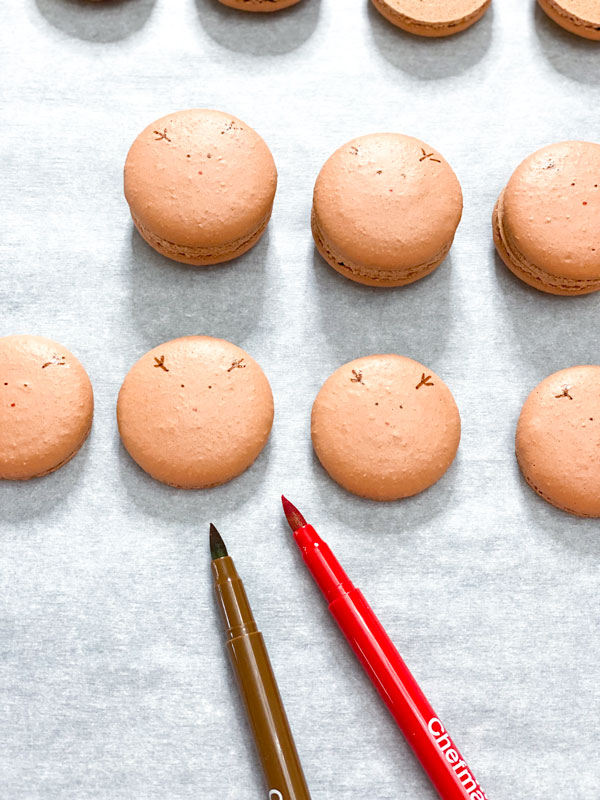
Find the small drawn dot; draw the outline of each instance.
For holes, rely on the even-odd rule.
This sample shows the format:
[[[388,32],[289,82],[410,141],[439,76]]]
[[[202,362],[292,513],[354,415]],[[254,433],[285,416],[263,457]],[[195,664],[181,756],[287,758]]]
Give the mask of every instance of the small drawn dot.
[[[208,159],[212,158],[212,157],[211,153],[208,153],[207,156]]]
[[[582,205],[586,206],[589,204],[585,201],[583,201]]]
[[[375,402],[375,406],[378,406],[380,404],[377,402]]]
[[[11,403],[11,407],[15,407],[15,403]]]
[[[570,184],[572,185],[570,186],[575,186],[575,182],[574,182]]]
[[[390,194],[391,193],[394,191],[391,187],[389,190]]]
[[[4,385],[7,386],[8,384],[8,382],[5,382]]]
[[[191,155],[189,154],[188,153],[186,157],[188,158],[191,158]]]
[[[181,388],[185,388],[185,385],[183,384],[181,384]]]
[[[198,174],[201,175],[203,174],[203,171],[199,170],[201,171],[198,171]]]
[[[212,385],[209,385],[208,388],[211,389],[212,389]]]
[[[379,175],[381,175],[383,171],[381,170],[377,170],[376,174]]]
[[[594,419],[593,418],[589,418],[589,421],[594,421]]]

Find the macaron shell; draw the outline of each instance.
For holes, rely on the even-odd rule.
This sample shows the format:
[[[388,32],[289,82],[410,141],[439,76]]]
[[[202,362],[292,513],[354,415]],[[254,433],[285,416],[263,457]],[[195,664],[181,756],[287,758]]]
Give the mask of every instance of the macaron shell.
[[[82,365],[71,352],[58,343],[42,337],[19,335],[0,338],[0,479],[24,480],[45,475],[68,462],[81,448],[91,429],[94,403],[90,380]]]
[[[242,255],[253,247],[262,236],[265,231],[270,218],[270,209],[268,214],[256,230],[247,235],[225,245],[204,247],[188,247],[163,239],[144,226],[138,218],[132,217],[134,224],[140,235],[147,243],[162,255],[172,260],[192,266],[205,266],[227,262]]]
[[[284,9],[297,4],[301,0],[218,0],[224,5],[229,7],[251,12],[272,12]]]
[[[534,490],[552,505],[576,515],[586,517],[600,517],[600,366],[587,365],[564,369],[546,378],[531,392],[522,409],[516,432],[516,453],[519,465],[527,481]]]
[[[393,24],[408,32],[427,37],[444,37],[466,30],[483,16],[491,4],[491,0],[372,0],[373,4],[381,14]]]
[[[600,145],[582,141],[567,141],[545,147],[525,159],[514,172],[504,191],[502,221],[508,243],[528,261],[552,275],[575,281],[588,280],[600,281]]]
[[[447,253],[462,214],[462,193],[458,179],[447,162],[434,148],[415,138],[393,133],[381,133],[359,137],[339,148],[325,163],[315,183],[313,207],[323,241],[330,250],[338,255],[338,261],[348,262],[375,272],[396,273],[395,280],[403,281],[402,271],[411,271],[439,261]]]
[[[322,465],[334,480],[354,494],[376,500],[388,501],[410,496],[422,491],[442,477],[454,459],[460,439],[460,416],[452,394],[444,382],[433,372],[417,362],[398,355],[388,354],[359,358],[339,368],[325,382],[313,404],[311,424],[313,446]]]
[[[528,272],[524,269],[516,258],[509,253],[504,238],[503,230],[500,220],[502,215],[501,211],[503,207],[503,192],[494,207],[492,219],[493,235],[495,245],[498,253],[504,263],[515,276],[533,288],[551,294],[559,296],[575,296],[587,294],[597,291],[600,287],[596,281],[588,286],[582,281],[568,281],[564,279],[553,279],[553,276],[538,269],[533,269],[532,265],[528,265]]]
[[[558,0],[537,0],[540,6],[550,18],[564,29],[583,38],[600,41],[600,5],[597,0]]]
[[[142,357],[130,370],[120,390],[117,407],[118,426],[124,446],[140,467],[161,482],[181,488],[206,488],[231,480],[252,464],[267,442],[273,422],[273,398],[268,380],[259,366],[244,350],[224,340],[201,336],[192,336],[173,340],[155,348]]]
[[[440,254],[430,262],[411,269],[389,270],[375,269],[363,266],[338,253],[334,252],[331,242],[325,240],[322,231],[317,211],[313,205],[311,216],[311,228],[315,244],[323,259],[340,274],[349,279],[360,284],[378,287],[395,287],[407,285],[421,279],[435,270],[442,262],[449,252],[452,242],[451,240]]]
[[[232,115],[219,111],[203,109],[192,109],[168,115],[152,123],[136,138],[127,156],[124,173],[125,195],[136,223],[160,239],[189,248],[221,248],[252,235],[263,225],[270,215],[277,182],[277,171],[270,151],[263,139],[248,125]]]

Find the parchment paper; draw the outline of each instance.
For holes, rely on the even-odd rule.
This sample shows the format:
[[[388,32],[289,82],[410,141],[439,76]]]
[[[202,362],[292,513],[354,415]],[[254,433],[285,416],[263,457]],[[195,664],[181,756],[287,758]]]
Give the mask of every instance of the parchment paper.
[[[434,792],[331,619],[297,552],[280,512],[279,495],[284,491],[317,526],[375,609],[491,800],[599,798],[597,561],[600,550],[599,523],[572,518],[539,500],[520,477],[512,450],[520,405],[537,382],[560,367],[600,361],[598,326],[600,295],[566,299],[540,294],[514,279],[494,254],[489,219],[496,197],[520,159],[544,144],[570,138],[598,140],[600,48],[558,30],[529,0],[494,0],[495,10],[468,32],[444,41],[426,41],[396,31],[363,0],[307,0],[280,15],[244,15],[207,0],[126,0],[96,4],[69,0],[4,0],[0,7],[1,108],[0,335],[27,331],[52,337],[74,351],[89,371],[97,398],[93,434],[81,453],[67,466],[44,480],[0,485],[0,796],[9,800],[190,800],[194,798],[245,800],[267,796],[226,659],[209,580],[208,522],[216,522],[238,564],[270,651],[314,800],[434,798]],[[279,188],[270,229],[256,249],[230,265],[195,270],[158,257],[134,232],[122,194],[122,166],[130,142],[147,123],[171,111],[196,105],[227,109],[258,129],[272,149],[279,169]],[[269,445],[249,472],[222,488],[196,493],[167,489],[141,472],[120,446],[115,419],[116,394],[127,370],[149,347],[192,332],[223,336],[248,350],[265,369],[274,390],[277,417]],[[379,290],[358,286],[337,275],[316,256],[309,229],[310,194],[319,168],[334,149],[357,134],[391,129],[418,136],[438,148],[455,168],[463,186],[466,210],[449,259],[435,274],[405,289]],[[348,495],[329,479],[311,454],[309,410],[322,381],[339,365],[359,355],[392,351],[412,356],[442,375],[456,396],[464,426],[458,459],[438,485],[410,501],[379,505]]]

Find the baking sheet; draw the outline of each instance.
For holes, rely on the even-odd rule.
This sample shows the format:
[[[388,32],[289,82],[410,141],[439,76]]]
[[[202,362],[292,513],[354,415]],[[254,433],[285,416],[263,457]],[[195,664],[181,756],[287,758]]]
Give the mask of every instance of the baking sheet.
[[[598,295],[567,299],[542,295],[515,280],[494,255],[490,225],[493,202],[519,160],[553,140],[598,138],[600,49],[566,34],[548,21],[531,0],[503,0],[472,30],[443,42],[417,39],[394,29],[363,0],[307,0],[282,14],[246,16],[207,0],[126,0],[94,4],[69,0],[4,0],[0,6],[2,92],[0,258],[0,336],[25,331],[52,337],[74,351],[89,371],[97,398],[93,434],[79,455],[59,472],[28,484],[0,484],[0,795],[11,800],[68,798],[114,800],[217,798],[249,800],[266,794],[229,671],[211,592],[207,547],[208,522],[216,522],[238,564],[267,641],[314,800],[373,797],[378,800],[434,798],[434,792],[328,615],[282,520],[278,497],[283,490],[313,521],[374,607],[492,800],[595,798],[599,783],[597,562],[600,548],[597,522],[576,520],[549,507],[524,485],[513,457],[513,434],[521,404],[535,383],[560,367],[599,361]],[[230,265],[195,270],[161,259],[134,234],[122,194],[121,171],[128,146],[145,124],[173,110],[194,106],[226,108],[259,130],[272,149],[281,175],[272,223],[257,248]],[[254,466],[238,480],[209,492],[182,492],[159,485],[139,470],[119,444],[114,411],[119,384],[139,355],[165,340],[194,332],[222,336],[247,349],[265,369],[274,390],[277,417],[270,443]],[[382,291],[352,284],[327,267],[315,253],[309,229],[310,194],[320,166],[334,149],[352,137],[377,130],[397,130],[428,140],[450,160],[464,186],[465,212],[450,258],[435,274],[405,289]],[[413,356],[443,376],[456,396],[464,426],[458,459],[438,485],[412,500],[386,505],[358,499],[337,488],[312,455],[309,432],[310,406],[323,380],[339,365],[359,355],[391,351]]]

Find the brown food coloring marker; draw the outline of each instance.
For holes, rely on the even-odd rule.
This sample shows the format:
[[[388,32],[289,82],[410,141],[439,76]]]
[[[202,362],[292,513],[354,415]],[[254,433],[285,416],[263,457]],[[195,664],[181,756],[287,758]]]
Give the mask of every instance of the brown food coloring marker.
[[[263,638],[257,627],[243,584],[221,537],[215,526],[210,524],[210,543],[214,586],[227,637],[227,648],[242,697],[268,788],[268,800],[310,800],[310,795]]]

